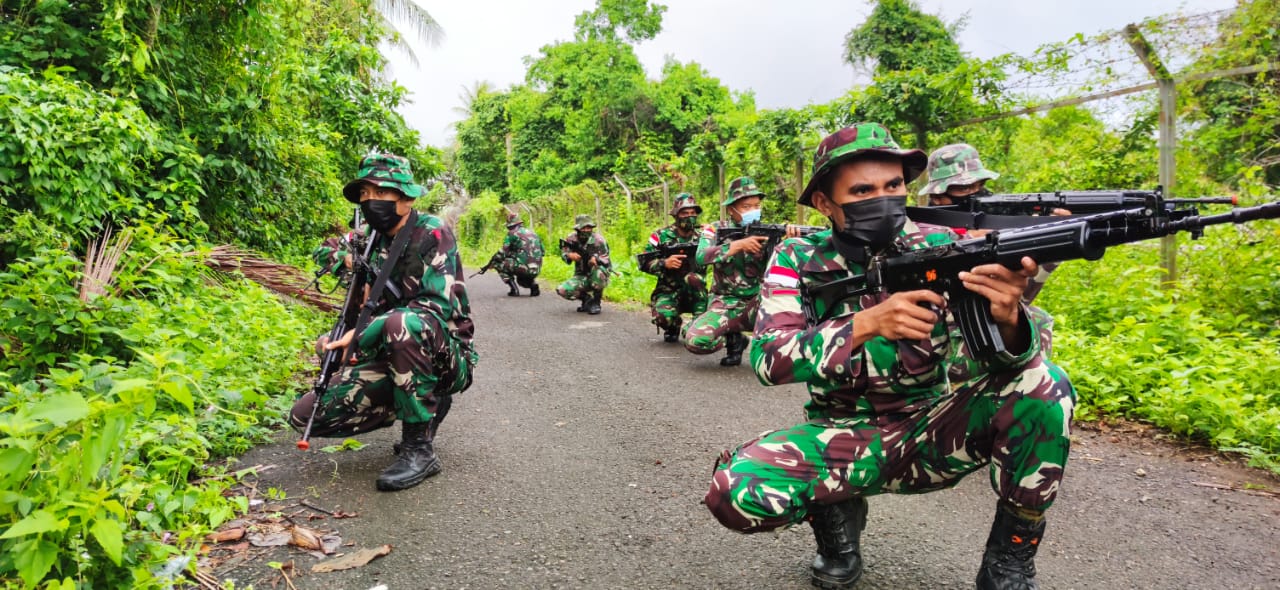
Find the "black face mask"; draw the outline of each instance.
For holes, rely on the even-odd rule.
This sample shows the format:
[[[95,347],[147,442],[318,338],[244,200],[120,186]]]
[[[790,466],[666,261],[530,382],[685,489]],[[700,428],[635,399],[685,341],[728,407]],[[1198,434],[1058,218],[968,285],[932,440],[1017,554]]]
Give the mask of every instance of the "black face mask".
[[[872,198],[840,205],[844,215],[844,226],[835,229],[836,237],[849,244],[865,247],[873,252],[881,251],[891,245],[906,221],[906,196]]]
[[[360,202],[361,213],[371,228],[381,233],[385,233],[395,227],[400,221],[402,217],[396,211],[397,201],[369,200]]]
[[[584,232],[578,231],[577,235],[579,243],[585,245],[590,243],[592,236],[594,232]]]

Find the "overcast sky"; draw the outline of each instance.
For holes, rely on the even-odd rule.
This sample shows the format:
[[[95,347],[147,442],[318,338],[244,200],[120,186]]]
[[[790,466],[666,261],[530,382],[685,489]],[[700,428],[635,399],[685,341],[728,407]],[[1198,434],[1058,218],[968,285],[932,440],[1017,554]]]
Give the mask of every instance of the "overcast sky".
[[[667,0],[662,33],[636,50],[651,79],[658,75],[666,57],[697,62],[732,91],[754,90],[760,108],[795,107],[835,99],[855,84],[855,71],[841,60],[844,36],[870,13],[870,3],[851,0]],[[543,45],[572,38],[574,16],[595,6],[595,0],[478,0],[450,1],[416,0],[440,23],[446,34],[438,46],[417,48],[419,66],[413,66],[404,55],[391,55],[391,77],[410,91],[412,103],[400,109],[410,125],[421,132],[427,144],[444,145],[450,141],[462,90],[483,79],[501,89],[524,81],[524,57],[536,55]],[[968,24],[957,39],[965,53],[985,58],[1009,52],[1027,54],[1044,43],[1065,40],[1077,33],[1091,34],[1115,29],[1147,17],[1180,10],[1193,13],[1230,8],[1235,0],[1075,0],[1069,3],[1044,0],[917,0],[918,6],[951,22],[968,13]]]

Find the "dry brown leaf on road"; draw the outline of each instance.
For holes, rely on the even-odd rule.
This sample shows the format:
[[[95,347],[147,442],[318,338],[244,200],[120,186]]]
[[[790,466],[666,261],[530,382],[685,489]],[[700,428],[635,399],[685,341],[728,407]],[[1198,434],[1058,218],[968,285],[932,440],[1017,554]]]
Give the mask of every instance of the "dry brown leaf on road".
[[[362,549],[340,557],[313,565],[311,571],[317,573],[324,573],[344,570],[364,566],[377,557],[389,554],[391,550],[390,544],[371,549]]]

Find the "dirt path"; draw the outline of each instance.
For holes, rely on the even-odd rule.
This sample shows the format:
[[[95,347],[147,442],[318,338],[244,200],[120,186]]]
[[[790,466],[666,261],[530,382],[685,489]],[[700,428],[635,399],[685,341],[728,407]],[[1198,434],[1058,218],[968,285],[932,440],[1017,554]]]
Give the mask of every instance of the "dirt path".
[[[602,316],[586,316],[545,288],[542,298],[509,298],[495,276],[483,276],[470,283],[482,360],[472,389],[458,397],[436,443],[445,472],[414,489],[392,494],[375,492],[372,481],[389,462],[398,426],[363,438],[369,446],[357,452],[303,454],[293,449],[291,433],[244,456],[243,463],[276,465],[261,476],[258,489],[283,489],[291,499],[360,514],[354,519],[311,521],[310,526],[336,529],[357,547],[394,546],[391,554],[360,568],[328,574],[306,574],[316,559],[294,549],[255,550],[252,559],[219,571],[220,577],[266,589],[279,576],[266,562],[294,560],[301,575],[291,581],[297,588],[366,590],[381,584],[392,590],[443,588],[809,588],[807,568],[815,547],[808,526],[748,537],[721,528],[701,504],[715,454],[761,432],[798,422],[806,395],[800,386],[761,388],[748,367],[721,368],[717,356],[694,357],[675,344],[663,344],[644,314],[607,305]],[[1079,429],[1066,478],[1037,561],[1043,588],[1280,588],[1280,499],[1198,485],[1276,484],[1261,474],[1175,453],[1168,444],[1112,442],[1113,434]],[[858,588],[971,588],[996,501],[984,475],[974,475],[952,490],[920,496],[874,496],[863,546],[868,568]]]

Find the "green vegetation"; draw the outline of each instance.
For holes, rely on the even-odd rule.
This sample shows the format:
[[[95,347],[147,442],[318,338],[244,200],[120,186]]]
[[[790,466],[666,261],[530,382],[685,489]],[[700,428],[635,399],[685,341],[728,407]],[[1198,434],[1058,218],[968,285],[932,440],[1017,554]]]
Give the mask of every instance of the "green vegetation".
[[[0,588],[160,588],[194,567],[192,558],[204,534],[245,509],[244,500],[222,495],[240,476],[219,459],[243,452],[276,431],[309,365],[308,343],[331,319],[283,301],[252,283],[213,273],[204,264],[210,245],[232,242],[296,260],[350,210],[334,195],[360,155],[374,145],[408,155],[425,178],[440,170],[437,150],[423,147],[394,110],[404,91],[377,75],[384,64],[376,45],[389,34],[372,0],[217,0],[85,2],[8,0],[0,2],[0,200],[0,474]],[[87,263],[93,239],[120,256]]]
[[[851,23],[843,58],[872,72],[872,83],[829,103],[794,109],[757,110],[751,93],[730,91],[699,65],[670,59],[654,81],[643,76],[632,47],[660,31],[662,7],[644,0],[601,0],[594,11],[579,16],[574,39],[547,45],[529,61],[525,82],[502,90],[477,86],[469,117],[459,124],[455,153],[459,178],[484,204],[471,212],[463,232],[473,260],[480,261],[495,249],[503,231],[501,207],[535,214],[529,225],[553,241],[567,232],[574,213],[595,213],[624,273],[605,293],[609,299],[646,301],[653,281],[627,267],[647,232],[670,222],[660,186],[692,192],[704,206],[703,222],[716,219],[722,186],[737,175],[751,175],[771,197],[765,200],[765,220],[825,224],[814,211],[795,208],[795,194],[806,179],[812,150],[824,134],[860,120],[878,120],[897,132],[901,143],[925,149],[959,141],[977,146],[987,166],[1003,174],[991,188],[1011,192],[1155,187],[1158,179],[1156,133],[1158,106],[1153,95],[1118,129],[1085,107],[1065,107],[1037,115],[957,127],[958,122],[1046,99],[1013,91],[1010,77],[1063,76],[1071,72],[1070,58],[1094,41],[1083,36],[1046,46],[1033,57],[1003,56],[987,61],[967,56],[953,38],[961,23],[946,23],[907,0],[878,0],[865,23]],[[1211,229],[1202,241],[1179,240],[1180,283],[1166,290],[1154,243],[1118,248],[1099,263],[1067,263],[1050,281],[1039,302],[1058,318],[1055,353],[1080,388],[1080,419],[1121,416],[1148,420],[1181,435],[1246,454],[1254,465],[1280,470],[1280,399],[1270,385],[1280,364],[1280,231],[1275,221]],[[1280,79],[1274,72],[1181,85],[1181,127],[1176,188],[1179,196],[1240,193],[1244,205],[1275,199],[1279,182]],[[1219,27],[1213,43],[1190,48],[1195,58],[1187,72],[1204,72],[1250,65],[1271,59],[1280,43],[1280,4],[1275,0],[1244,1]],[[545,266],[548,282],[564,279],[569,267],[551,259]],[[1161,33],[1162,20],[1140,25],[1149,34]],[[1091,82],[1104,82],[1109,70],[1092,75]]]
[[[1156,180],[1155,103],[1145,104],[1119,126],[1079,107],[961,127],[954,123],[1037,100],[1006,87],[1007,76],[1063,72],[1074,39],[1027,58],[975,59],[953,40],[957,26],[921,12],[910,0],[879,0],[866,23],[850,23],[844,58],[873,72],[872,82],[829,103],[760,111],[751,92],[729,89],[699,64],[671,59],[650,79],[633,49],[660,33],[665,7],[645,0],[603,0],[576,18],[573,39],[550,43],[529,59],[524,83],[501,89],[478,83],[466,92],[455,145],[446,151],[424,146],[397,113],[405,91],[383,77],[379,44],[407,50],[395,27],[429,40],[438,30],[429,15],[407,2],[386,0],[0,0],[0,383],[0,588],[159,588],[188,568],[203,534],[246,507],[222,494],[239,477],[225,461],[273,432],[309,366],[309,342],[331,319],[284,302],[253,284],[211,272],[203,262],[211,246],[230,242],[296,262],[350,212],[336,192],[360,156],[374,146],[408,156],[423,181],[449,170],[475,197],[458,230],[472,264],[487,258],[504,236],[504,209],[520,212],[549,248],[543,279],[553,283],[569,275],[554,246],[579,212],[597,215],[620,271],[606,295],[614,301],[646,301],[653,279],[635,269],[634,258],[678,191],[695,193],[713,222],[724,183],[747,173],[767,192],[765,220],[823,223],[817,213],[793,205],[815,143],[826,133],[858,120],[878,119],[899,133],[903,144],[929,147],[962,140],[978,146],[1004,191],[1152,187]],[[1248,456],[1255,464],[1280,471],[1280,400],[1273,389],[1280,357],[1280,225],[1260,222],[1244,228],[1215,228],[1201,241],[1181,240],[1179,285],[1164,291],[1153,245],[1119,248],[1098,263],[1071,263],[1058,270],[1039,302],[1058,318],[1056,354],[1081,389],[1080,417],[1131,416]],[[1239,192],[1250,205],[1275,194],[1280,178],[1280,84],[1275,72],[1182,85],[1179,195]],[[1280,41],[1279,0],[1250,0],[1221,24],[1215,42],[1195,48],[1194,73],[1250,65],[1274,56]],[[86,263],[100,241],[120,259]],[[445,198],[440,184],[422,204]],[[358,443],[328,449],[358,451]]]

